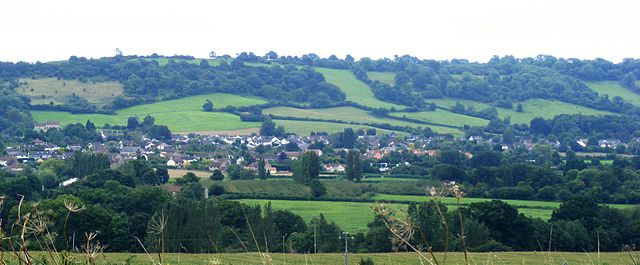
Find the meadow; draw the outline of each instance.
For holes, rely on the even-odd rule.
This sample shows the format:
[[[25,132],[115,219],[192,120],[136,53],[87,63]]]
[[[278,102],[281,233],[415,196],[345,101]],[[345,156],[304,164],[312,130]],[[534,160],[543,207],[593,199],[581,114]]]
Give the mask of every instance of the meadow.
[[[210,131],[224,131],[251,128],[256,128],[260,126],[260,122],[242,122],[238,116],[233,114],[221,112],[203,112],[202,105],[206,99],[211,100],[216,108],[221,108],[227,106],[245,106],[266,103],[262,99],[222,93],[213,93],[154,103],[135,106],[127,108],[117,111],[115,115],[95,114],[74,114],[66,112],[52,111],[32,111],[32,115],[36,121],[40,122],[45,121],[59,121],[62,125],[74,123],[84,123],[88,120],[90,120],[100,127],[104,124],[119,125],[126,125],[128,117],[136,116],[141,119],[147,115],[152,115],[156,120],[156,124],[167,125],[173,132]]]
[[[523,112],[518,112],[514,110],[517,103],[514,103],[514,108],[510,109],[500,108],[496,107],[499,117],[502,119],[510,117],[512,124],[528,124],[533,118],[540,117],[548,119],[561,114],[573,114],[596,115],[618,115],[611,112],[598,110],[582,106],[564,102],[544,99],[530,99],[519,103],[523,104]],[[458,102],[464,105],[467,108],[472,106],[476,112],[493,106],[481,102],[452,98],[445,98],[443,99],[433,99],[429,100],[439,106],[449,109],[454,106]]]
[[[379,108],[388,108],[386,109],[394,108],[398,110],[404,109],[404,106],[388,102],[382,101],[376,98],[370,87],[365,83],[357,79],[350,70],[345,70],[322,68],[315,68],[316,71],[324,75],[326,81],[339,87],[346,95],[346,99],[363,105]]]
[[[490,122],[487,120],[475,117],[464,115],[441,109],[437,109],[434,111],[412,112],[398,112],[390,113],[391,116],[400,117],[404,117],[421,121],[434,123],[451,125],[461,127],[465,125],[474,126],[485,126]]]
[[[369,79],[373,81],[377,81],[388,84],[392,86],[395,85],[395,73],[389,72],[367,72],[367,75]]]
[[[640,107],[640,95],[622,86],[619,81],[599,81],[597,82],[584,82],[586,85],[601,95],[608,95],[611,100],[613,97],[618,96],[626,101]]]
[[[407,133],[381,129],[368,126],[339,123],[328,122],[308,121],[286,120],[282,120],[274,119],[274,123],[279,126],[284,126],[286,131],[294,133],[298,135],[306,136],[313,132],[324,132],[331,133],[342,132],[346,128],[351,128],[355,130],[363,129],[364,130],[374,128],[377,133],[386,134],[393,132],[397,134],[405,134]]]
[[[299,109],[287,107],[274,107],[263,110],[263,113],[279,116],[320,119],[333,120],[337,120],[360,123],[367,123],[388,124],[396,126],[421,127],[430,127],[434,132],[443,133],[448,133],[458,135],[463,133],[461,131],[453,128],[438,126],[420,124],[387,118],[375,117],[364,110],[352,107],[340,107],[321,109]]]
[[[580,265],[585,264],[633,264],[630,254],[638,261],[639,252],[587,253],[533,251],[531,252],[503,252],[467,253],[470,264],[486,265],[501,264],[543,265],[562,264]],[[262,253],[252,252],[243,252],[239,253],[194,254],[182,253],[167,253],[163,255],[163,264],[221,264],[263,265]],[[305,264],[328,265],[343,264],[344,258],[343,253],[293,254],[282,254],[280,249],[270,249],[267,264],[283,265],[288,264]],[[370,258],[376,265],[411,265],[428,264],[425,260],[421,263],[417,254],[412,252],[397,252],[393,253],[348,253],[349,264],[358,264],[359,260]],[[157,264],[158,258],[154,253],[147,254],[141,253],[105,253],[96,257],[96,264],[123,264],[129,258],[132,265]],[[447,264],[464,264],[464,254],[460,252],[448,252],[447,257]],[[441,262],[444,257],[444,253],[435,253],[436,258]],[[75,260],[84,260],[84,256],[80,254],[74,254]],[[45,253],[40,252],[35,255],[47,258]]]
[[[16,89],[16,93],[29,97],[33,105],[49,105],[52,101],[54,105],[59,105],[67,103],[70,96],[75,95],[79,97],[84,98],[90,103],[95,105],[99,108],[112,102],[115,98],[123,93],[123,89],[121,84],[115,81],[101,82],[95,82],[91,81],[83,82],[76,80],[59,80],[56,78],[40,78],[34,79],[26,78],[18,80],[23,83]]]

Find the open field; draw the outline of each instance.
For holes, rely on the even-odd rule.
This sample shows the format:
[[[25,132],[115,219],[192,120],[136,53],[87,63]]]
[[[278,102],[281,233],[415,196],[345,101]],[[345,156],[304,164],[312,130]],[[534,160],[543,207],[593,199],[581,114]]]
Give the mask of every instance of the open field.
[[[640,95],[635,93],[628,89],[624,87],[617,81],[600,81],[596,82],[583,82],[588,86],[599,94],[602,95],[609,95],[610,100],[611,99],[616,96],[620,96],[624,100],[637,106],[640,106]]]
[[[523,112],[516,112],[515,107],[517,103],[514,103],[514,109],[496,108],[500,118],[511,117],[511,122],[514,124],[518,124],[523,123],[528,124],[532,118],[541,117],[548,119],[561,114],[574,114],[597,115],[617,115],[611,112],[598,110],[565,102],[542,99],[532,99],[521,102],[523,106]],[[433,102],[442,107],[449,108],[453,107],[458,101],[467,108],[472,106],[476,112],[493,106],[480,102],[461,99],[449,98],[444,99],[431,99],[430,102]]]
[[[412,119],[435,123],[444,124],[462,127],[465,125],[474,126],[483,126],[487,125],[489,121],[484,119],[479,118],[460,114],[441,109],[436,109],[435,111],[413,112],[398,112],[390,113],[391,116],[402,117],[406,117]]]
[[[404,108],[404,106],[379,100],[375,96],[368,85],[357,79],[350,70],[345,70],[322,68],[316,68],[314,69],[324,75],[326,81],[339,87],[346,95],[346,99],[367,106],[381,108],[394,108],[399,110]]]
[[[207,179],[212,173],[213,172],[203,171],[194,170],[178,169],[168,169],[169,177],[172,178],[180,178],[186,174],[186,173],[190,172],[194,173],[197,177]]]
[[[286,131],[289,132],[304,136],[308,135],[312,132],[321,132],[334,133],[343,131],[346,128],[353,128],[354,130],[365,129],[369,129],[374,127],[360,125],[326,122],[307,121],[285,120],[272,120],[279,126],[284,126]],[[378,133],[387,134],[393,132],[391,131],[378,128],[374,128]],[[394,132],[400,134],[407,134],[402,132]]]
[[[340,107],[321,109],[299,109],[287,107],[276,107],[272,108],[264,109],[263,113],[279,116],[319,119],[336,120],[340,120],[349,122],[387,124],[398,126],[421,127],[431,127],[434,132],[441,133],[461,134],[461,131],[453,128],[420,124],[386,118],[382,118],[376,117],[368,113],[367,111],[352,107]]]
[[[262,99],[244,97],[236,95],[219,93],[214,93],[155,103],[135,106],[117,111],[115,115],[95,114],[74,114],[66,112],[52,111],[33,111],[32,114],[35,120],[40,122],[45,121],[59,121],[62,125],[79,122],[83,123],[90,120],[99,126],[107,123],[113,125],[126,125],[128,117],[136,116],[141,119],[147,115],[152,115],[156,120],[156,124],[167,125],[173,132],[206,131],[225,131],[252,128],[256,128],[260,126],[260,122],[242,122],[238,116],[229,113],[215,112],[205,112],[200,109],[206,98],[209,99],[214,103],[214,107],[235,106],[244,106],[265,103]]]
[[[341,228],[346,231],[353,232],[359,232],[366,231],[368,223],[372,221],[375,215],[371,207],[375,205],[374,203],[352,202],[316,201],[273,200],[251,199],[242,199],[241,202],[250,205],[254,205],[258,204],[263,206],[270,201],[274,210],[289,210],[296,214],[300,215],[305,221],[310,221],[312,217],[317,216],[321,213],[331,222],[335,222]],[[404,211],[407,205],[402,205]]]
[[[633,264],[628,252],[581,253],[532,251],[533,252],[502,252],[472,253],[468,254],[470,264],[492,265],[497,264],[518,264],[531,265],[564,264],[578,265],[589,264]],[[225,264],[260,265],[264,264],[260,253],[248,252],[240,253],[195,254],[175,253],[168,253],[163,255],[163,264]],[[286,254],[278,253],[282,250],[271,249],[269,255],[271,259],[270,264],[280,265],[289,264],[304,264],[327,265],[343,264],[344,258],[343,253],[295,254]],[[400,252],[396,253],[348,253],[349,264],[358,264],[359,260],[370,258],[376,265],[410,265],[429,264],[425,262],[421,263],[416,253],[410,252]],[[142,253],[105,253],[96,257],[96,264],[122,264],[130,257],[132,262],[126,264],[140,265],[153,264],[157,263],[157,256],[153,253],[149,255]],[[460,252],[449,252],[447,256],[447,264],[464,264],[464,254]],[[37,257],[49,258],[43,252],[31,252]],[[435,253],[436,259],[442,262],[444,253]],[[72,254],[78,260],[84,260],[84,255]],[[632,252],[633,257],[637,260],[640,253]],[[429,256],[428,252],[422,254]]]
[[[395,85],[395,73],[389,72],[367,72],[367,75],[369,79],[373,81],[377,81],[391,85]]]
[[[20,94],[29,97],[33,105],[48,105],[51,101],[56,105],[64,104],[68,102],[68,98],[73,95],[84,98],[90,103],[95,105],[101,107],[112,102],[114,98],[122,94],[123,89],[121,84],[113,81],[105,82],[92,82],[94,81],[81,82],[77,80],[59,80],[55,78],[41,78],[35,79],[26,78],[18,80],[28,84],[22,84],[15,90]]]

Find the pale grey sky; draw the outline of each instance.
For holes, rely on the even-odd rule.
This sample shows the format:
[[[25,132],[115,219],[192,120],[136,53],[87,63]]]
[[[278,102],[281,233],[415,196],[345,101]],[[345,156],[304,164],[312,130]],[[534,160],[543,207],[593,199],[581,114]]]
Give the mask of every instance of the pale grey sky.
[[[540,54],[587,59],[599,57],[618,62],[627,57],[640,58],[640,0],[458,0],[449,1],[359,0],[261,0],[209,1],[183,0],[168,1],[150,0],[115,0],[103,1],[81,0],[9,0],[0,2],[0,61],[46,61],[66,59],[72,55],[91,57],[113,56],[117,47],[126,54],[148,55],[154,52],[165,55],[182,54],[204,57],[212,50],[220,54],[235,54],[244,51],[251,51],[261,55],[272,49],[282,55],[300,55],[312,52],[324,57],[334,54],[342,58],[346,55],[377,58],[408,54],[422,58],[441,59],[462,58],[484,62],[494,55],[534,56]]]

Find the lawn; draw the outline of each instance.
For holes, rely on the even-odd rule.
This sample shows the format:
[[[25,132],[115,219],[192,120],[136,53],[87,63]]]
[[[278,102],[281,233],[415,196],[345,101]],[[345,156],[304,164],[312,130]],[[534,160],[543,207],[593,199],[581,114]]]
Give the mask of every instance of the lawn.
[[[511,122],[514,124],[518,124],[523,123],[528,124],[530,120],[536,117],[542,117],[548,119],[561,114],[573,114],[596,115],[617,115],[611,112],[598,110],[565,102],[542,99],[532,99],[521,102],[523,108],[523,112],[516,112],[515,107],[517,103],[514,103],[514,109],[496,108],[500,118],[511,117]],[[458,101],[466,107],[473,107],[477,112],[493,106],[480,102],[461,99],[449,98],[444,99],[432,99],[427,101],[436,103],[439,106],[446,108],[452,108]]]
[[[398,126],[421,127],[425,127],[426,125],[386,118],[382,118],[376,117],[368,113],[367,111],[352,107],[340,107],[320,109],[301,109],[286,107],[276,107],[272,108],[264,109],[263,113],[268,114],[272,114],[277,116],[281,116],[318,119],[335,120],[347,121],[347,122],[387,124]],[[430,126],[434,132],[441,133],[461,134],[461,131],[453,128],[438,126]]]
[[[399,110],[404,108],[404,106],[388,102],[382,101],[376,98],[370,87],[365,83],[357,79],[350,70],[345,70],[322,68],[316,68],[314,69],[324,75],[326,81],[339,87],[346,95],[346,99],[367,106],[379,108],[388,108],[386,109],[394,108]]]
[[[624,87],[617,81],[600,81],[596,82],[583,82],[588,86],[599,94],[602,95],[609,95],[609,98],[612,99],[616,96],[620,96],[624,100],[637,106],[640,106],[640,95],[635,93],[628,89]]]
[[[95,105],[99,108],[112,102],[114,98],[122,94],[123,90],[122,85],[116,81],[100,82],[92,82],[94,81],[81,82],[77,80],[59,80],[55,78],[42,78],[34,79],[27,78],[18,80],[25,84],[21,84],[16,90],[17,93],[24,95],[30,98],[33,105],[48,105],[51,101],[56,105],[64,104],[68,102],[68,98],[73,95],[84,98],[90,103]]]
[[[163,264],[222,264],[226,265],[235,264],[252,265],[275,264],[304,264],[327,265],[343,264],[344,258],[343,253],[295,254],[281,254],[279,249],[270,249],[267,261],[263,262],[260,253],[247,252],[233,253],[203,254],[167,253],[163,255]],[[468,253],[469,263],[486,265],[499,264],[520,264],[531,265],[566,264],[633,264],[628,252],[578,253],[533,251],[531,252],[502,252]],[[394,265],[410,265],[429,264],[425,261],[421,262],[415,252],[396,252],[394,253],[348,253],[349,264],[357,264],[362,259],[370,258],[375,264]],[[96,264],[124,264],[127,259],[131,257],[131,261],[125,264],[139,265],[157,264],[158,258],[155,253],[146,254],[142,253],[105,253],[96,257]],[[449,252],[447,256],[447,264],[464,264],[464,254],[460,252]],[[48,258],[47,254],[40,252],[30,252],[37,257]],[[436,258],[442,262],[444,253],[435,253]],[[80,254],[73,254],[77,261],[86,259]],[[637,260],[639,253],[633,251],[632,256]],[[13,257],[6,256],[12,262]],[[422,254],[428,256],[428,252]]]
[[[267,102],[261,99],[230,94],[218,93],[213,94],[202,95],[173,100],[135,106],[117,111],[115,115],[95,114],[74,114],[66,112],[52,111],[32,111],[32,115],[36,121],[59,121],[62,125],[79,122],[83,123],[90,120],[99,126],[107,123],[113,125],[126,125],[127,119],[132,116],[136,116],[141,119],[147,115],[152,115],[156,120],[156,124],[167,125],[173,132],[210,131],[225,131],[252,128],[257,128],[261,124],[257,122],[242,122],[238,116],[233,114],[221,112],[205,112],[200,109],[206,99],[210,99],[216,108],[228,106],[245,106],[259,104]]]
[[[392,86],[395,85],[395,73],[389,72],[367,72],[367,75],[369,79],[373,81],[377,81],[388,84]]]
[[[400,117],[404,117],[417,120],[434,123],[444,124],[462,127],[465,125],[474,126],[486,126],[489,121],[484,119],[479,118],[455,113],[445,110],[441,109],[437,109],[434,111],[412,112],[400,112],[390,113],[391,116]]]

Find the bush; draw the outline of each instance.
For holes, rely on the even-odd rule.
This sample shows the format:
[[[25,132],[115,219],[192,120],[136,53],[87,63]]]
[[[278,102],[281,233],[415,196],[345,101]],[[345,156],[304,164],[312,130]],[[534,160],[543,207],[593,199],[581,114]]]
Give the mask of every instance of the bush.
[[[214,184],[209,189],[209,190],[208,194],[211,196],[219,196],[225,193],[225,191],[224,187],[220,185]]]
[[[220,170],[216,169],[216,171],[215,169],[210,177],[211,180],[216,181],[222,181],[224,178],[224,176]]]
[[[499,242],[494,240],[491,240],[486,243],[475,248],[471,249],[471,251],[478,252],[500,252],[511,251],[513,250],[509,247]]]

